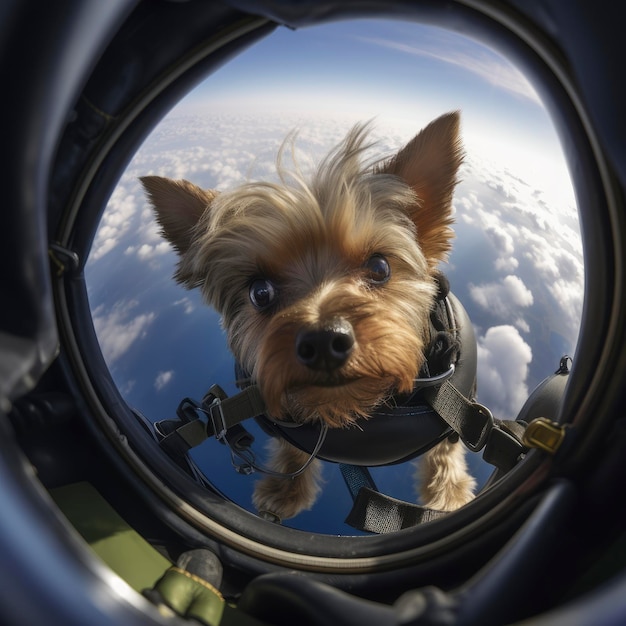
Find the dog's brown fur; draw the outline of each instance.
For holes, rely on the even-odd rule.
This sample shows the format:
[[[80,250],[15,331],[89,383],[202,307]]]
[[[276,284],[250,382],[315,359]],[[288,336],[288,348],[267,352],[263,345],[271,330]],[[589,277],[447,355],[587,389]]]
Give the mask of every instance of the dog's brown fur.
[[[278,419],[287,415],[299,422],[322,420],[331,428],[351,426],[397,392],[409,392],[424,360],[423,350],[429,339],[429,314],[436,291],[433,272],[446,257],[453,237],[451,207],[458,169],[462,161],[458,113],[449,113],[433,121],[390,160],[363,166],[367,125],[357,125],[320,165],[310,183],[298,172],[287,172],[282,166],[282,149],[277,163],[281,183],[249,183],[228,192],[205,191],[186,181],[150,176],[141,178],[165,236],[181,256],[175,278],[189,288],[199,287],[206,301],[221,314],[231,350],[260,388],[270,414]],[[426,505],[445,510],[456,509],[471,499],[474,481],[468,474],[461,445],[444,442],[425,455],[421,497]],[[294,479],[267,476],[257,483],[253,499],[258,511],[268,511],[285,520],[312,505],[319,492],[320,470],[318,460]],[[322,367],[306,364],[296,348],[301,332],[337,326],[346,327],[352,337],[345,362]],[[281,472],[294,472],[308,456],[281,440],[272,444],[272,469]],[[256,283],[265,306],[254,306],[250,293]],[[390,276],[380,275],[380,256],[389,264]]]

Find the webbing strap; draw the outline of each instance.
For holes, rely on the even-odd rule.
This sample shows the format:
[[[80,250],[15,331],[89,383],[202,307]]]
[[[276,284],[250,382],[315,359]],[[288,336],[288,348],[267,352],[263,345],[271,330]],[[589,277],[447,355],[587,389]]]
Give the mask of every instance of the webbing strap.
[[[361,488],[366,487],[373,491],[378,491],[375,483],[367,467],[348,464],[339,464],[340,470],[346,484],[350,492],[353,501],[356,499]]]
[[[211,419],[207,427],[207,436],[217,435],[218,436],[225,430],[245,420],[262,414],[266,408],[257,385],[250,385],[235,395],[230,397],[220,397],[215,394],[215,399],[213,403],[206,407],[209,411]],[[213,386],[209,392],[211,395],[217,386]]]
[[[456,432],[471,451],[476,452],[485,448],[483,456],[485,461],[506,472],[515,465],[521,453],[526,450],[522,440],[526,424],[520,421],[496,420],[488,409],[482,405],[467,399],[447,380],[439,388],[428,388],[423,390],[423,395],[426,400],[443,420]]]
[[[182,439],[188,448],[191,448],[196,446],[206,439],[207,435],[205,426],[201,420],[195,420],[185,424],[176,430],[176,432]]]
[[[353,507],[345,521],[349,525],[355,528],[378,534],[394,532],[446,516],[446,512],[431,509],[396,499],[366,487],[362,487],[357,495]]]
[[[494,425],[494,419],[489,409],[476,402],[470,401],[449,382],[445,381],[441,386],[422,389],[423,396],[436,412],[461,438],[470,450],[477,451],[483,448]]]
[[[176,420],[165,420],[155,423],[155,430],[160,437],[159,444],[170,456],[180,464],[185,466],[184,459],[189,449],[198,445],[207,438],[206,425],[201,419],[196,419],[178,426],[180,422]]]

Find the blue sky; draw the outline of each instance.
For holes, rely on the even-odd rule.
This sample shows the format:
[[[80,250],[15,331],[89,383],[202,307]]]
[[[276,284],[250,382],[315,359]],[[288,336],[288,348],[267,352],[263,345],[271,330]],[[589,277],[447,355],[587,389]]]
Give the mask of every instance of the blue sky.
[[[127,402],[154,420],[171,417],[182,397],[200,398],[215,381],[233,393],[233,367],[216,314],[203,305],[198,293],[186,291],[171,280],[177,257],[162,239],[137,179],[149,174],[188,179],[205,188],[227,189],[248,179],[275,178],[275,154],[287,132],[299,127],[298,154],[315,160],[337,142],[354,122],[375,118],[374,134],[381,156],[392,154],[432,119],[449,110],[460,109],[467,156],[454,200],[457,235],[450,261],[444,268],[472,320],[477,337],[479,360],[479,398],[500,418],[514,418],[531,390],[556,369],[560,355],[574,352],[581,312],[584,277],[582,253],[574,195],[557,137],[535,92],[521,74],[501,56],[466,37],[424,25],[384,21],[341,22],[294,32],[283,27],[210,76],[167,116],[136,154],[111,197],[95,239],[86,272],[94,325],[113,377]],[[325,491],[316,507],[288,524],[316,532],[345,533],[346,492],[336,466],[327,465]],[[224,447],[211,441],[194,453],[206,472],[230,498],[249,510],[253,479],[234,473]],[[414,500],[411,463],[375,471],[380,488],[395,490],[390,495]],[[472,454],[472,468],[483,479],[492,471]]]
[[[448,110],[459,109],[463,112],[465,140],[486,151],[503,154],[528,169],[533,162],[536,170],[554,169],[564,181],[567,177],[557,137],[537,94],[523,74],[499,53],[469,38],[437,27],[386,20],[361,20],[324,25],[295,31],[281,28],[214,73],[209,80],[188,97],[184,107],[203,111],[207,105],[237,111],[277,111],[304,115],[320,113],[361,119],[374,118],[385,121],[417,125]]]
[[[264,104],[277,107],[276,99],[283,98],[309,108],[341,102],[348,111],[355,105],[378,116],[385,108],[413,110],[434,106],[439,110],[446,102],[490,119],[493,113],[503,116],[501,105],[516,100],[528,124],[537,123],[541,117],[538,97],[524,76],[499,54],[463,36],[435,27],[389,21],[342,22],[292,31],[282,27],[218,71],[195,93],[202,98],[209,93],[215,99],[244,98],[236,103],[241,106],[250,92],[265,93]]]

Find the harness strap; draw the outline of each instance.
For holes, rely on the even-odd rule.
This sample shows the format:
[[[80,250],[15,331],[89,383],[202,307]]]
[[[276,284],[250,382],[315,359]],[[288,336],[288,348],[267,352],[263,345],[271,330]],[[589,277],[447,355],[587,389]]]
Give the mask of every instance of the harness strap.
[[[340,464],[340,470],[353,499],[353,507],[344,522],[356,529],[378,534],[393,532],[442,517],[445,513],[399,500],[385,494],[380,493],[367,467],[345,464]]]
[[[257,385],[250,385],[235,395],[228,398],[219,386],[213,385],[203,400],[202,406],[210,418],[207,428],[207,436],[215,435],[219,440],[228,429],[251,417],[257,416],[265,412],[265,405]]]
[[[471,401],[458,391],[452,383],[446,381],[438,387],[426,388],[422,390],[423,397],[435,411],[461,438],[470,450],[477,451],[484,447],[495,422],[490,410],[478,403]]]
[[[181,403],[177,412],[180,420],[165,420],[154,424],[161,439],[161,446],[179,455],[200,444],[207,438],[213,436],[221,441],[228,432],[230,443],[241,441],[243,447],[247,446],[250,435],[239,424],[247,419],[264,413],[266,408],[257,385],[250,385],[229,398],[219,386],[213,384],[200,405],[187,398]],[[521,444],[525,423],[495,420],[489,409],[478,403],[467,399],[448,379],[439,386],[421,388],[422,397],[461,439],[469,449],[475,452],[486,448],[484,457],[486,461],[505,471],[514,465],[519,454],[526,448]],[[206,421],[198,419],[198,409],[208,417]]]
[[[457,433],[468,448],[475,453],[484,448],[483,459],[504,472],[510,470],[517,462],[520,455],[527,450],[523,440],[526,423],[521,421],[495,419],[490,410],[479,403],[467,399],[447,380],[437,388],[425,388],[422,392],[425,399],[445,422]]]
[[[353,498],[353,506],[344,522],[356,529],[378,534],[394,532],[446,516],[446,511],[436,510],[399,500],[378,491],[366,467],[342,465],[341,471]],[[513,421],[498,421],[488,430],[483,459],[505,473],[514,467],[519,457],[526,449],[521,442],[526,427],[525,423]]]
[[[341,463],[339,466],[342,476],[354,502],[356,499],[361,488],[366,487],[374,491],[378,491],[375,483],[368,468],[364,466],[360,466]]]
[[[163,420],[154,424],[160,446],[175,458],[181,458],[192,448],[197,446],[209,437],[213,436],[222,441],[227,434],[230,445],[243,449],[250,446],[254,438],[239,423],[264,412],[265,406],[258,388],[255,384],[247,387],[234,396],[228,397],[218,385],[213,385],[203,399],[201,405],[186,397],[179,405],[177,410],[178,420]],[[198,411],[207,416],[208,420],[198,419]]]
[[[522,442],[526,424],[518,421],[495,420],[489,408],[468,399],[447,380],[437,387],[426,387],[421,390],[422,397],[461,439],[469,449],[475,452],[485,448],[483,459],[505,473],[516,464],[519,457],[526,449]],[[447,513],[408,503],[378,492],[366,468],[354,466],[342,466],[341,470],[353,497],[353,506],[345,521],[350,526],[365,531],[380,534],[393,532],[442,517]]]
[[[368,487],[362,487],[359,491],[355,500],[354,505],[345,521],[349,525],[355,528],[378,534],[383,534],[394,532],[443,517],[447,512],[434,510],[390,497]]]

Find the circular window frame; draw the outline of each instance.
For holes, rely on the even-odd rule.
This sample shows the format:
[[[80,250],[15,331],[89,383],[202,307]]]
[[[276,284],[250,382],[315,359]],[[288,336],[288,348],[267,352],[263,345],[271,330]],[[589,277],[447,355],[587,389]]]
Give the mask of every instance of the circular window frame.
[[[328,575],[347,574],[356,576],[432,569],[434,561],[442,563],[473,541],[478,545],[487,534],[506,536],[522,523],[546,489],[548,477],[572,475],[596,451],[607,421],[593,418],[602,402],[607,373],[617,358],[610,338],[620,333],[615,309],[623,305],[623,288],[617,281],[609,285],[612,267],[623,267],[621,245],[611,225],[620,221],[617,187],[576,86],[576,82],[559,49],[529,20],[509,6],[496,7],[479,2],[455,2],[442,6],[426,3],[418,8],[399,4],[393,17],[424,22],[472,34],[516,61],[528,73],[550,111],[570,161],[570,169],[586,174],[576,185],[586,250],[597,250],[601,243],[602,255],[585,255],[586,273],[606,277],[606,281],[588,281],[578,351],[596,365],[595,373],[574,366],[561,414],[585,434],[585,445],[555,461],[536,451],[485,494],[461,510],[432,524],[381,537],[340,537],[316,536],[269,524],[195,485],[160,451],[120,397],[99,351],[80,273],[55,283],[55,299],[65,355],[80,394],[86,399],[95,422],[91,426],[105,433],[113,462],[130,467],[150,493],[145,499],[158,510],[161,505],[182,518],[181,533],[196,532],[210,544],[231,547],[230,557],[256,569],[275,565]],[[66,168],[62,159],[69,154],[62,142],[53,179],[53,189],[70,180],[72,195],[52,206],[56,242],[86,259],[95,229],[93,223],[129,158],[167,110],[210,70],[256,39],[271,32],[276,25],[267,19],[233,14],[231,24],[212,37],[188,47],[185,53],[168,61],[138,92],[128,95],[115,114],[105,113],[89,99],[89,82],[82,103],[91,110],[87,121],[99,120],[108,127],[92,144],[88,142],[87,159],[80,167]],[[362,16],[363,11],[351,3],[329,3],[318,10],[278,7],[275,22],[301,27],[323,21]],[[124,41],[110,48],[94,71],[93,81],[101,80],[102,63],[119,59]],[[369,17],[391,14],[390,4],[371,4]],[[239,6],[263,12],[256,3],[239,2]],[[110,85],[103,81],[95,90],[115,89],[115,79]],[[598,345],[598,329],[608,338],[606,344]],[[485,560],[494,550],[483,553]]]

